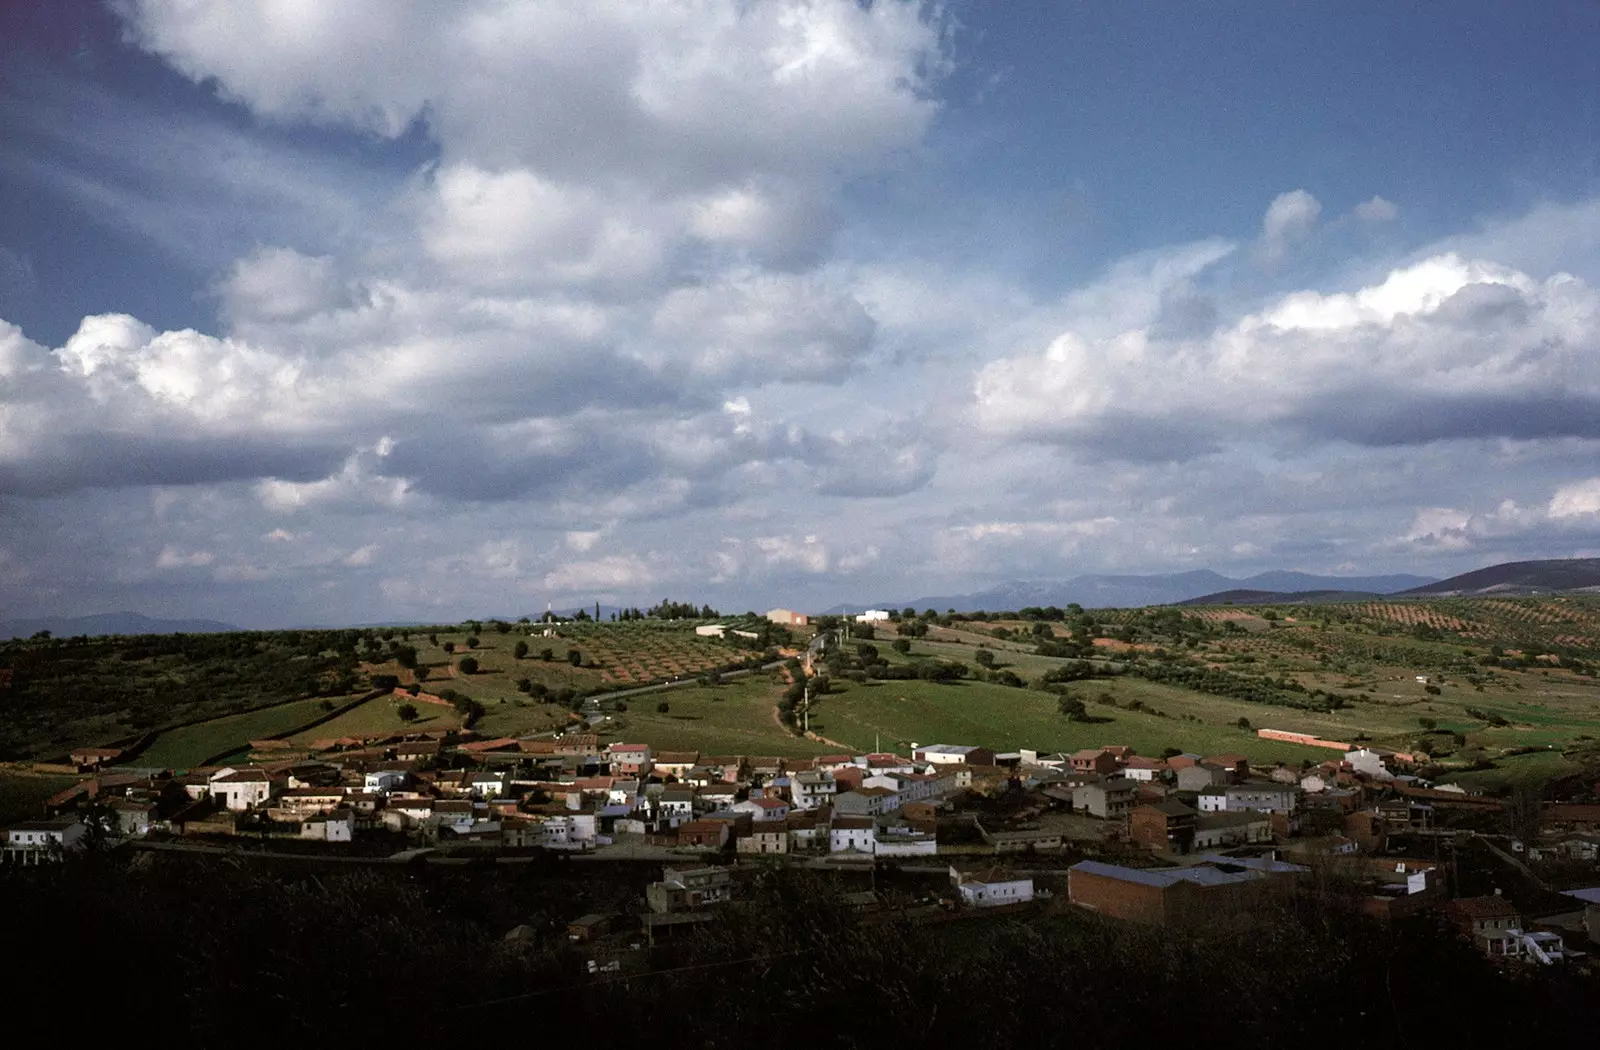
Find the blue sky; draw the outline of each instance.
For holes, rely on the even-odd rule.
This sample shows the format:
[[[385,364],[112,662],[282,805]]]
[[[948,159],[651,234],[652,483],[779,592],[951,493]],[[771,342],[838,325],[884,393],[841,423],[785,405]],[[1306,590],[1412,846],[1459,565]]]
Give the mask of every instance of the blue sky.
[[[1450,573],[1509,558],[1588,555],[1600,550],[1600,57],[1600,5],[1588,2],[1066,3],[545,3],[67,2],[0,9],[0,575],[0,615],[136,609],[266,624],[460,616],[670,596],[740,607],[897,599],[1084,572],[1181,570]]]

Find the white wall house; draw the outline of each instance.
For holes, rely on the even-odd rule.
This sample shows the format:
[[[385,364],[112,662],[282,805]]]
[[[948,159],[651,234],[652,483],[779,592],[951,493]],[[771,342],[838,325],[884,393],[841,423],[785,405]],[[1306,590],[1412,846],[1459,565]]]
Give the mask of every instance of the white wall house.
[[[350,810],[339,810],[316,817],[301,824],[300,838],[334,842],[349,842],[352,838],[354,826],[354,816]]]
[[[871,854],[875,852],[876,831],[874,822],[868,818],[841,817],[834,820],[829,830],[829,849],[831,853],[852,852]]]
[[[596,817],[591,813],[578,813],[548,818],[543,822],[544,844],[547,848],[574,850],[592,849],[595,845],[598,832]]]
[[[221,775],[211,780],[209,786],[211,794],[215,797],[230,811],[243,811],[264,803],[272,798],[278,785],[263,770],[247,769]]]
[[[963,874],[951,868],[951,877],[964,904],[974,907],[993,907],[1030,901],[1035,897],[1032,878],[1002,879],[992,875],[976,876]]]
[[[855,617],[856,623],[868,623],[887,622],[890,618],[889,611],[883,610],[869,609]]]
[[[836,793],[837,785],[830,773],[806,771],[796,774],[791,780],[791,791],[795,808],[805,810],[814,809],[831,802]]]
[[[7,833],[7,847],[13,849],[36,851],[61,850],[73,848],[83,839],[87,831],[86,826],[74,818],[59,818],[52,820],[26,822],[12,826]]]
[[[363,778],[363,793],[385,794],[403,787],[406,782],[408,774],[404,771],[392,770],[381,770],[366,773]]]

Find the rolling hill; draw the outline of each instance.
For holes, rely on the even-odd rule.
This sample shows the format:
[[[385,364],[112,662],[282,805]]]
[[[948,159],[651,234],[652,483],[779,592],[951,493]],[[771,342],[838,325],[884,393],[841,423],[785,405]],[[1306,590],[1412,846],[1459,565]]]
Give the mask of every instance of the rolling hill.
[[[1181,573],[1146,575],[1083,575],[1063,581],[1011,582],[971,594],[923,597],[909,601],[875,605],[879,608],[955,609],[960,612],[1014,610],[1032,606],[1064,606],[1075,603],[1086,608],[1125,608],[1173,604],[1229,591],[1288,592],[1355,592],[1384,595],[1433,582],[1428,577],[1405,575],[1354,577],[1323,576],[1289,571],[1268,571],[1243,579],[1230,578],[1207,569]],[[840,607],[829,612],[859,611],[860,607]]]
[[[1533,595],[1565,592],[1600,591],[1600,558],[1585,558],[1502,563],[1400,592],[1395,596],[1446,597]]]
[[[0,621],[0,639],[27,638],[46,630],[56,637],[169,634],[184,633],[218,633],[240,631],[238,626],[216,621],[195,619],[166,619],[149,617],[135,612],[124,611],[73,617],[38,617]]]

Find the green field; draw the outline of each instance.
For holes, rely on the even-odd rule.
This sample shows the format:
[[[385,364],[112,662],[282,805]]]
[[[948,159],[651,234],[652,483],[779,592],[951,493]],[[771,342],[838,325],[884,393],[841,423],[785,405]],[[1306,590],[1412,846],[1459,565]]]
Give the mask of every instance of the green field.
[[[918,681],[842,683],[813,707],[812,727],[821,734],[862,751],[879,744],[886,750],[907,751],[912,744],[944,743],[982,745],[1002,752],[1030,748],[1046,753],[1125,743],[1144,755],[1156,756],[1169,747],[1206,754],[1239,753],[1261,762],[1323,761],[1334,752],[1267,740],[1230,725],[1201,724],[1140,712],[1129,712],[1094,702],[1088,704],[1091,715],[1108,722],[1074,723],[1059,714],[1054,694],[974,682],[941,684]],[[1137,696],[1170,715],[1192,698],[1178,690],[1131,680],[1093,682],[1092,696],[1104,691],[1122,701]]]
[[[220,718],[164,732],[132,762],[140,767],[187,768],[219,754],[244,747],[250,741],[280,734],[312,721],[324,712],[323,703],[331,703],[334,707],[350,701],[351,697],[336,697],[325,700],[300,700],[248,713]]]
[[[727,754],[807,756],[838,750],[800,737],[784,729],[774,718],[775,706],[784,689],[766,675],[756,674],[714,687],[681,687],[627,698],[628,712],[615,716],[608,737],[649,744],[657,750],[697,750],[704,753]],[[657,704],[668,703],[669,713],[658,713]]]
[[[524,678],[553,692],[565,689],[589,691],[605,687],[623,688],[679,676],[692,676],[737,662],[751,653],[718,640],[694,635],[694,622],[674,622],[572,623],[558,625],[559,636],[543,637],[538,626],[520,625],[503,634],[487,627],[475,636],[464,630],[410,630],[403,633],[406,643],[417,648],[418,661],[427,671],[422,686],[430,692],[449,687],[488,706],[522,697],[516,683]],[[394,674],[408,685],[416,676],[391,660],[363,664],[367,672]],[[468,656],[477,661],[478,670],[469,676],[460,670],[461,661]],[[520,659],[514,654],[518,642],[526,643],[529,653]],[[576,650],[581,664],[573,665],[568,657]],[[466,644],[476,636],[476,646]],[[548,648],[550,660],[541,656]]]
[[[0,771],[0,827],[19,821],[40,818],[43,801],[74,783],[80,778],[63,775],[36,775],[20,772]]]
[[[459,728],[461,719],[455,709],[439,704],[407,701],[404,697],[380,696],[317,726],[287,738],[294,744],[307,745],[315,741],[345,737],[378,737],[396,733]],[[408,723],[400,718],[398,710],[406,702],[411,702],[418,712],[418,718]]]

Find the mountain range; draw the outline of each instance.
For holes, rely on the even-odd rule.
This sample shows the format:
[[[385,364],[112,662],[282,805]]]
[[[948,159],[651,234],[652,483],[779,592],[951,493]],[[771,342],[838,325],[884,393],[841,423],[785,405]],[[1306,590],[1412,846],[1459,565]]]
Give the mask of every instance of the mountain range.
[[[1059,581],[1012,581],[976,593],[921,597],[906,601],[874,604],[874,608],[954,609],[958,612],[1012,610],[1033,606],[1064,606],[1075,603],[1086,608],[1120,608],[1172,604],[1228,590],[1267,592],[1343,591],[1389,594],[1433,583],[1435,578],[1404,574],[1354,577],[1323,576],[1289,571],[1268,571],[1237,580],[1206,569],[1181,573],[1148,575],[1082,575]],[[860,611],[862,607],[840,606],[828,611],[838,613]]]
[[[55,637],[189,633],[213,633],[239,631],[241,627],[212,620],[154,618],[135,612],[124,611],[74,617],[54,616],[15,619],[0,621],[0,639],[25,638],[46,630]]]

